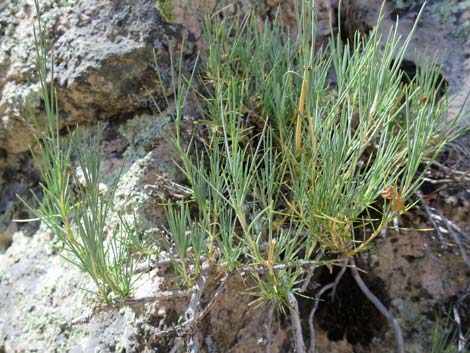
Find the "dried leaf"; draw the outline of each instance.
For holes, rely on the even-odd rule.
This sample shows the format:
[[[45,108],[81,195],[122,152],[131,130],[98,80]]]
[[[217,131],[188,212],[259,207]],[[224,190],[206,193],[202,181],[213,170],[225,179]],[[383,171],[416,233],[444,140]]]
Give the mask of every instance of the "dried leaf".
[[[397,191],[395,186],[393,185],[389,185],[381,194],[382,198],[389,200],[392,200],[392,206],[394,211],[400,212],[404,210],[405,209],[405,205],[404,201]]]
[[[420,96],[419,99],[421,102],[426,104],[429,100],[429,97],[424,96]]]
[[[382,198],[390,200],[394,198],[395,191],[395,187],[393,185],[389,185],[381,194]]]
[[[399,194],[397,193],[395,196],[394,200],[393,207],[395,211],[400,212],[404,210],[405,210],[405,204],[403,200]]]

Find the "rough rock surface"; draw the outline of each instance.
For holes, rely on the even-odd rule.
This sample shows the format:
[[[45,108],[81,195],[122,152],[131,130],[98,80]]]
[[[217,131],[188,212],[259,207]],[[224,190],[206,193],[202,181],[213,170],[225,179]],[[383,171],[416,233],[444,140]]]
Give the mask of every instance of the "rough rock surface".
[[[72,5],[65,1],[52,1],[42,4],[44,11],[43,19],[48,29],[55,59],[55,75],[64,124],[71,125],[79,122],[100,120],[132,113],[149,107],[151,97],[158,94],[158,85],[154,78],[153,61],[153,49],[164,57],[169,40],[181,41],[181,32],[176,25],[167,25],[162,21],[151,0],[133,1],[98,1],[84,0]],[[38,97],[38,85],[34,84],[35,74],[34,47],[32,27],[35,19],[35,13],[30,1],[13,1],[2,12],[5,18],[0,55],[0,77],[2,77],[0,111],[2,117],[1,146],[9,155],[27,151],[31,133],[25,128],[23,120],[28,116],[26,101],[36,108],[40,108],[41,104]]]
[[[26,100],[40,116],[41,107],[34,69],[32,26],[35,12],[30,0],[0,1],[0,349],[0,353],[27,352],[169,352],[175,342],[171,339],[153,342],[150,338],[154,331],[172,324],[185,309],[186,301],[137,306],[95,316],[88,325],[66,325],[96,304],[93,296],[82,289],[92,289],[86,278],[65,262],[51,246],[51,236],[35,225],[11,222],[15,218],[28,218],[28,214],[16,199],[15,193],[27,195],[29,188],[38,189],[38,179],[27,153],[32,134],[23,121],[27,118]],[[146,229],[162,223],[163,212],[157,201],[163,196],[152,194],[146,186],[156,183],[157,174],[179,179],[173,160],[178,156],[167,138],[172,127],[171,109],[161,116],[153,111],[152,98],[158,101],[162,93],[155,79],[153,63],[153,49],[157,51],[160,65],[167,75],[169,42],[177,47],[183,35],[188,38],[185,55],[189,63],[198,49],[202,49],[200,18],[204,8],[214,8],[215,0],[173,1],[172,13],[162,16],[155,8],[155,0],[82,0],[74,2],[62,0],[41,0],[56,62],[56,80],[64,124],[72,126],[79,122],[107,121],[103,134],[104,173],[110,181],[124,161],[123,178],[117,194],[117,205],[123,209],[132,203]],[[468,269],[452,243],[445,249],[432,232],[389,233],[386,238],[378,240],[376,250],[363,258],[359,265],[369,272],[364,277],[368,284],[391,309],[403,327],[410,353],[427,353],[436,310],[454,303],[470,281]],[[338,301],[321,303],[316,322],[318,352],[346,353],[392,352],[394,338],[386,323],[347,276],[338,289]],[[424,45],[442,52],[447,48],[448,58],[439,57],[452,94],[456,96],[453,107],[461,105],[463,95],[469,88],[470,59],[467,26],[469,9],[461,6],[464,2],[433,1],[425,12],[412,46],[422,53]],[[207,352],[266,352],[265,311],[247,305],[251,298],[241,294],[250,284],[234,279],[202,325],[203,350]],[[468,232],[468,190],[442,190],[433,204]],[[350,0],[346,22],[351,29],[366,29],[375,22],[381,1]],[[160,289],[169,290],[175,284],[170,272],[153,270],[140,278],[136,296],[155,295]],[[384,25],[384,31],[393,23],[396,13],[402,17],[400,30],[406,33],[417,11],[416,1],[387,2]],[[279,316],[271,327],[271,352],[293,352],[290,321]],[[239,1],[242,8],[252,4],[262,16],[273,16],[279,1]],[[403,226],[429,228],[424,212],[419,210],[399,222]],[[329,33],[325,15],[333,12],[337,1],[324,0],[320,20],[323,35]],[[294,25],[292,2],[283,2],[285,21]],[[301,303],[302,319],[306,318],[313,303],[306,301]],[[461,316],[467,328],[470,324],[468,313]],[[416,60],[411,50],[407,59]],[[354,309],[346,312],[345,304]]]
[[[417,25],[415,33],[405,57],[409,61],[420,64],[424,59],[435,58],[437,64],[442,66],[442,71],[449,86],[450,112],[455,115],[463,105],[467,96],[470,92],[470,3],[466,1],[453,0],[447,1],[428,1]],[[405,38],[412,28],[415,22],[420,9],[425,1],[419,0],[397,0],[384,3],[383,15],[382,32],[386,35],[399,20],[398,33]],[[375,25],[383,2],[379,0],[352,0],[345,3],[345,27],[350,34],[357,29],[366,32]],[[470,126],[470,114],[467,113],[463,126]],[[467,101],[465,108],[470,112],[470,101]]]

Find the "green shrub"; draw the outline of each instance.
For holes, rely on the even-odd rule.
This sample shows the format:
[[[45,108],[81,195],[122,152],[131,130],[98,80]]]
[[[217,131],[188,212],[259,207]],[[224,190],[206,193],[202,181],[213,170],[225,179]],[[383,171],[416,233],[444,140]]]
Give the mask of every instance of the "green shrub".
[[[204,98],[205,114],[198,123],[202,127],[185,149],[179,131],[175,139],[182,153],[182,168],[193,191],[192,199],[185,203],[174,204],[169,214],[180,267],[196,263],[199,255],[188,251],[193,237],[201,237],[201,229],[205,229],[206,245],[203,250],[204,257],[216,257],[223,272],[247,266],[265,268],[262,274],[255,271],[253,276],[258,285],[254,293],[261,300],[287,304],[287,293],[298,292],[302,267],[318,258],[331,261],[353,257],[372,246],[374,240],[391,220],[410,209],[415,202],[409,201],[422,183],[420,176],[427,168],[422,159],[427,156],[432,160],[452,136],[449,132],[454,123],[447,121],[447,102],[436,94],[442,84],[438,70],[432,62],[425,62],[407,85],[400,66],[413,33],[402,40],[394,29],[383,39],[380,30],[380,20],[369,35],[356,34],[353,43],[342,43],[339,35],[332,37],[327,48],[315,48],[316,25],[312,3],[304,0],[298,14],[299,31],[296,38],[292,37],[278,19],[260,26],[255,14],[221,19],[217,16],[207,19],[203,26],[208,49],[207,56],[198,67],[198,95]],[[183,123],[184,99],[194,87],[193,72],[190,79],[185,79],[182,58],[173,75],[178,125]],[[197,270],[191,280],[186,272],[185,279],[188,285],[198,276]]]
[[[120,217],[117,225],[111,229],[108,225],[112,209],[116,185],[106,189],[100,181],[101,162],[100,158],[99,129],[94,132],[96,136],[86,138],[80,129],[65,136],[60,133],[59,107],[53,81],[53,61],[50,65],[51,83],[47,83],[47,42],[45,29],[42,25],[39,1],[35,0],[38,17],[38,25],[34,29],[37,66],[47,120],[45,127],[40,126],[38,119],[32,113],[31,117],[35,127],[36,148],[31,150],[42,180],[40,185],[43,197],[34,195],[37,208],[22,201],[62,244],[63,248],[60,254],[67,260],[89,275],[96,287],[99,296],[108,304],[124,301],[131,294],[135,259],[131,256],[130,247],[137,239],[133,226]],[[74,170],[72,155],[76,155],[76,165]]]

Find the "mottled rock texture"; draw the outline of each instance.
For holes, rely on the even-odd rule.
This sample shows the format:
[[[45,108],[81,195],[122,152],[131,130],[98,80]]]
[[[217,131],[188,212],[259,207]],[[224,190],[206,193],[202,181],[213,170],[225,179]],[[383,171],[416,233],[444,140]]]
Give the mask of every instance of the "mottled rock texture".
[[[425,7],[406,55],[407,60],[420,64],[424,59],[435,58],[437,64],[442,66],[442,70],[449,87],[449,95],[451,99],[450,109],[452,114],[456,114],[463,105],[466,97],[470,92],[470,5],[468,1],[452,0],[448,1],[428,1]],[[405,37],[411,30],[424,1],[420,0],[396,0],[385,2],[383,9],[383,31],[384,37],[399,20],[398,34]],[[344,8],[345,15],[344,20],[344,28],[350,34],[358,29],[365,33],[374,26],[383,3],[381,0],[352,0],[345,3]],[[470,118],[467,113],[463,126],[470,126]],[[470,102],[467,100],[466,109],[470,110]]]
[[[169,40],[180,41],[182,32],[177,25],[168,25],[164,23],[156,10],[152,1],[79,1],[74,4],[63,1],[50,1],[44,8],[43,19],[47,26],[55,61],[55,77],[64,124],[71,125],[79,122],[100,120],[132,113],[149,107],[149,98],[158,94],[157,84],[154,79],[153,62],[154,49],[162,56],[166,56],[166,48]],[[32,25],[35,19],[35,12],[30,1],[14,1],[2,11],[9,20],[5,25],[0,54],[0,77],[2,77],[0,111],[2,117],[1,144],[8,154],[14,154],[26,151],[31,140],[30,134],[23,121],[28,115],[26,101],[39,111],[42,106],[37,94],[38,86],[34,84],[35,74],[35,66]]]
[[[133,205],[146,229],[161,224],[165,212],[159,204],[160,196],[150,193],[146,186],[155,183],[157,175],[165,174],[172,179],[181,178],[173,161],[178,156],[167,136],[172,128],[171,107],[157,115],[153,101],[163,104],[162,93],[155,77],[154,51],[166,84],[169,80],[169,46],[180,50],[181,38],[186,37],[184,55],[189,67],[197,52],[205,48],[201,35],[201,19],[205,11],[210,11],[223,2],[212,0],[185,0],[159,1],[172,5],[170,13],[161,14],[155,7],[155,0],[43,0],[42,5],[56,67],[55,78],[64,126],[72,127],[79,123],[93,125],[98,121],[106,122],[103,134],[102,153],[105,160],[104,173],[110,181],[123,164],[123,178],[117,193],[117,205],[122,208]],[[39,117],[43,114],[35,70],[32,26],[35,20],[35,11],[31,0],[0,1],[0,353],[38,352],[169,352],[174,343],[172,339],[153,342],[149,339],[154,331],[172,324],[185,310],[186,302],[155,303],[95,316],[89,324],[70,327],[68,323],[95,305],[94,297],[82,289],[92,289],[88,280],[65,262],[51,246],[51,237],[36,225],[17,223],[11,220],[30,216],[17,200],[16,193],[27,196],[30,187],[37,191],[39,178],[32,165],[28,152],[33,132],[28,126],[28,105]],[[360,265],[369,272],[364,277],[368,284],[391,309],[403,327],[409,350],[414,353],[428,352],[435,311],[442,304],[451,305],[470,282],[468,270],[453,246],[443,249],[432,233],[408,232],[399,234],[391,232],[386,238],[378,240],[376,250],[361,259]],[[338,289],[338,299],[333,303],[321,302],[316,323],[318,352],[392,353],[394,338],[386,323],[357,289],[350,278],[346,277]],[[453,109],[461,105],[470,81],[470,46],[467,26],[470,11],[468,1],[443,1],[433,1],[425,11],[407,59],[415,61],[414,50],[424,54],[424,47],[448,54],[438,56],[454,100]],[[265,309],[247,305],[251,298],[239,293],[251,285],[235,279],[202,325],[204,352],[266,352]],[[375,23],[381,0],[353,0],[346,3],[342,23],[346,37],[356,29],[365,31]],[[468,231],[468,191],[438,191],[440,199],[434,204]],[[251,5],[260,15],[260,19],[274,16],[278,5],[283,7],[283,19],[295,30],[293,2],[272,0],[260,1],[237,1],[225,11],[246,11]],[[397,14],[401,17],[400,32],[407,33],[415,17],[420,2],[410,1],[387,2],[384,15],[384,34],[394,22]],[[175,286],[167,272],[154,270],[140,277],[137,296],[152,295]],[[289,320],[280,316],[271,327],[271,352],[293,352]],[[337,0],[318,1],[320,34],[329,35],[329,14],[335,16]],[[398,222],[405,227],[430,227],[421,210]],[[301,317],[307,318],[312,302],[301,301]],[[330,274],[325,270],[324,281],[330,280]],[[353,310],[344,311],[346,303]],[[468,314],[462,318],[469,325]]]

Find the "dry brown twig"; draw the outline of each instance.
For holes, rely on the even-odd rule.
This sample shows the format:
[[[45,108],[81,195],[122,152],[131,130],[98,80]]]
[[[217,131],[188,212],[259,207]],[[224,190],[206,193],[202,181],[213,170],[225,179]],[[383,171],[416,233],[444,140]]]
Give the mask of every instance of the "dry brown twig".
[[[156,196],[164,201],[170,200],[184,200],[188,199],[192,197],[192,191],[188,188],[171,180],[165,175],[154,174],[156,178],[154,184],[148,184],[144,185],[144,190],[150,190],[150,195]],[[160,193],[161,195],[157,194]]]
[[[420,199],[423,207],[427,215],[429,220],[432,224],[435,231],[441,243],[442,247],[447,247],[447,243],[444,237],[442,229],[441,231],[441,226],[437,223],[436,218],[445,223],[446,231],[447,231],[453,239],[460,253],[466,264],[470,267],[470,260],[468,256],[462,243],[462,238],[466,238],[465,234],[456,224],[451,221],[445,216],[443,212],[436,208],[431,208],[424,199],[422,192],[417,192],[417,195]]]

